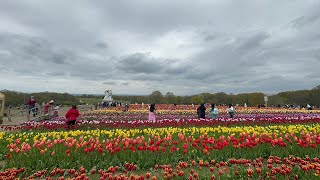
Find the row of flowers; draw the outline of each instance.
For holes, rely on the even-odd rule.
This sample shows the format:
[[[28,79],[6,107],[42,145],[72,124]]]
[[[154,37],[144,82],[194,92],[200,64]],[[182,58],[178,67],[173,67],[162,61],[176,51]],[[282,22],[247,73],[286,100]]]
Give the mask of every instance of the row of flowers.
[[[320,124],[301,124],[279,125],[271,125],[265,126],[229,126],[231,127],[223,126],[207,126],[199,127],[195,126],[179,127],[140,128],[104,129],[93,129],[66,131],[47,131],[41,132],[37,131],[19,132],[0,132],[0,142],[6,141],[11,142],[17,138],[29,139],[30,138],[37,140],[45,138],[75,137],[85,136],[90,137],[101,137],[105,138],[124,137],[131,137],[157,135],[164,137],[168,135],[172,135],[176,136],[180,134],[195,136],[199,136],[205,133],[209,136],[216,137],[222,135],[228,136],[231,134],[237,135],[246,134],[253,134],[257,135],[264,134],[296,134],[296,135],[313,133],[315,134],[320,133]]]
[[[170,127],[209,126],[213,127],[220,126],[234,126],[263,125],[295,124],[301,124],[320,123],[320,114],[302,115],[304,114],[287,116],[281,115],[270,115],[256,116],[247,116],[232,118],[224,117],[220,117],[217,119],[208,119],[186,118],[170,118],[158,119],[155,121],[149,121],[146,119],[139,119],[124,117],[115,118],[111,118],[107,116],[93,117],[80,117],[75,126],[70,127],[65,124],[65,117],[58,117],[49,121],[30,121],[26,122],[21,125],[17,126],[0,126],[3,131],[28,130],[45,129],[49,130],[68,129],[84,129],[101,128],[105,129],[120,128],[144,128],[148,127],[153,128],[166,127]]]
[[[161,165],[156,164],[147,171],[139,171],[139,164],[136,164],[127,162],[120,166],[111,166],[100,169],[95,167],[87,169],[82,166],[78,168],[60,168],[54,167],[41,170],[28,174],[26,171],[29,167],[13,168],[6,169],[0,172],[0,179],[13,180],[17,178],[32,179],[37,178],[50,180],[55,179],[63,180],[66,179],[81,179],[85,180],[90,179],[96,179],[103,180],[107,179],[116,180],[139,180],[150,179],[154,180],[159,179],[187,179],[191,180],[196,179],[242,179],[240,178],[250,179],[305,179],[309,178],[314,179],[318,177],[320,173],[320,166],[319,159],[307,157],[303,158],[291,156],[282,158],[275,156],[269,156],[268,158],[244,159],[243,158],[239,159],[231,158],[226,161],[204,160],[194,161],[196,160],[183,161]]]
[[[42,154],[48,151],[52,151],[56,147],[62,147],[70,150],[65,154],[71,153],[71,150],[75,150],[75,152],[82,151],[85,153],[96,151],[100,153],[105,151],[111,154],[128,151],[131,152],[141,151],[158,152],[157,154],[177,151],[182,154],[186,154],[189,152],[199,151],[205,154],[209,155],[211,151],[215,149],[219,150],[226,148],[242,149],[246,147],[251,148],[267,144],[273,147],[299,146],[306,148],[308,147],[315,148],[320,144],[320,134],[311,132],[307,134],[303,131],[301,136],[295,135],[294,133],[288,134],[253,134],[252,135],[246,134],[240,134],[239,136],[231,135],[227,136],[221,135],[218,137],[207,136],[207,132],[197,136],[193,136],[180,133],[176,137],[169,134],[163,137],[154,135],[139,136],[131,138],[126,136],[126,135],[108,139],[104,138],[99,138],[99,133],[96,138],[89,136],[81,136],[78,138],[71,137],[54,139],[42,138],[42,140],[37,140],[36,136],[34,137],[32,142],[30,144],[28,139],[20,140],[23,138],[17,138],[11,143],[7,145],[7,147],[11,153],[34,153],[32,147]]]
[[[311,112],[316,113],[320,113],[320,109],[312,110],[312,111],[305,109],[298,109],[276,108],[261,108],[247,107],[249,108],[242,107],[238,106],[240,107],[235,107],[236,112],[240,114],[291,114],[300,113],[307,114]],[[84,114],[91,115],[109,115],[126,114],[130,114],[135,115],[144,114],[148,113],[148,105],[140,106],[142,105],[130,105],[130,107],[128,110],[121,106],[118,107],[102,108],[98,110],[90,111],[89,111]],[[197,106],[187,105],[175,105],[177,106],[170,105],[158,104],[157,103],[156,108],[157,113],[161,115],[165,114],[184,115],[192,115],[196,114],[196,112]],[[228,114],[227,109],[229,108],[226,106],[219,106],[217,107],[219,110],[220,114]],[[207,110],[209,110],[211,106],[207,106]]]
[[[314,114],[316,113],[308,114],[303,114],[299,113],[301,114],[236,114],[234,118],[233,119],[251,119],[249,120],[257,119],[255,120],[268,119],[270,120],[275,119],[282,119],[291,120],[295,119],[316,118],[320,118],[320,114]],[[87,121],[94,120],[147,120],[148,116],[144,114],[120,114],[98,115],[90,115],[84,114],[78,119],[81,120],[89,120]],[[157,119],[192,119],[199,118],[195,115],[186,115],[166,114],[157,114]],[[227,119],[232,119],[228,116],[230,115],[222,114],[223,115],[219,115],[218,121],[220,119],[224,120]],[[206,119],[210,119],[210,115],[206,115]]]
[[[183,104],[179,105],[169,104],[156,104],[156,108],[160,110],[192,110],[196,109],[199,105],[189,105]],[[306,110],[306,108],[293,108],[273,107],[260,107],[262,108],[254,107],[234,106],[236,109],[243,110],[255,111],[272,110],[280,110],[278,111],[287,110]],[[134,110],[141,110],[148,109],[150,106],[150,104],[129,104],[129,109]],[[107,107],[107,109],[113,109],[122,110],[126,107],[124,106],[117,106],[115,107],[111,106],[113,107]],[[217,105],[218,108],[223,109],[227,109],[228,107],[229,106],[225,106]],[[208,103],[204,105],[206,108],[210,108],[211,106],[212,105]],[[106,109],[104,108],[99,108],[102,109]]]

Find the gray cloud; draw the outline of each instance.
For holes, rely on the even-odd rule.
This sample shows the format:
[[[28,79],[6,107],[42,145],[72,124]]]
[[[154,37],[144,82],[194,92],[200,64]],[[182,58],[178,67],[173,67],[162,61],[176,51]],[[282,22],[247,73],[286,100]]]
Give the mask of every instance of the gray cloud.
[[[48,72],[47,75],[52,76],[65,76],[65,72],[57,71],[53,72]]]
[[[118,64],[119,62],[118,68],[123,70],[127,72],[134,73],[156,73],[161,71],[163,67],[161,64],[162,62],[157,61],[155,58],[150,57],[149,58],[147,54],[140,53],[136,53],[131,55],[130,55],[119,60]]]
[[[212,35],[209,35],[205,36],[204,40],[207,41],[211,41],[215,39],[216,37]]]
[[[126,86],[127,86],[131,84],[128,82],[124,82],[120,84]]]
[[[249,51],[247,50],[254,48],[259,48],[263,42],[264,41],[271,36],[268,36],[270,35],[264,32],[261,32],[257,33],[244,40],[241,44],[239,48],[241,48],[245,51]]]
[[[95,47],[102,49],[104,49],[108,48],[108,44],[103,42],[97,42],[95,45]]]
[[[117,83],[115,82],[104,82],[101,84],[112,85],[117,85]]]
[[[100,93],[111,87],[116,94],[131,94],[150,94],[152,90],[159,90],[164,93],[169,90],[177,94],[193,94],[205,91],[237,93],[242,92],[261,91],[266,93],[279,91],[312,88],[319,82],[320,48],[320,35],[317,31],[320,27],[320,3],[300,1],[283,1],[275,3],[267,0],[255,2],[245,0],[240,2],[228,1],[204,1],[197,3],[190,1],[161,1],[157,2],[143,1],[73,2],[59,0],[52,2],[33,1],[29,2],[4,1],[0,5],[0,76],[7,78],[0,78],[0,89],[12,89],[22,91],[38,91],[51,90],[74,93]]]
[[[147,79],[157,79],[159,80],[164,77],[159,77],[158,75],[164,76],[169,75],[177,75],[182,74],[188,71],[192,70],[192,65],[181,62],[174,59],[157,58],[153,57],[150,53],[135,53],[120,59],[117,63],[117,67],[127,73],[138,74],[133,76],[137,77],[138,76],[146,80]],[[148,77],[143,78],[146,74]]]
[[[299,17],[295,19],[291,22],[293,28],[301,28],[318,23],[319,25],[320,21],[320,12],[317,10],[312,10],[310,13]]]

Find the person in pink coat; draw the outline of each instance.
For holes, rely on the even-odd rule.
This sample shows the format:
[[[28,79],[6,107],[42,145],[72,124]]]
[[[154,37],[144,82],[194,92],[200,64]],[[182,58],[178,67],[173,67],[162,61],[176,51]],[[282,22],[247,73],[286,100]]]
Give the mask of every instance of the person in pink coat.
[[[66,124],[69,125],[75,125],[77,119],[80,114],[78,110],[76,105],[72,105],[72,108],[69,109],[65,116],[66,118]]]
[[[151,104],[149,110],[148,121],[150,122],[154,122],[155,124],[156,120],[156,116],[155,112],[156,108],[155,110],[155,104]]]

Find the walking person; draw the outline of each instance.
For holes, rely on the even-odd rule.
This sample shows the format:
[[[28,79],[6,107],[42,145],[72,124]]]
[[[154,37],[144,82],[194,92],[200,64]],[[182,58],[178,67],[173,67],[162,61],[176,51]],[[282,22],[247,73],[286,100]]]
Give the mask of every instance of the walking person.
[[[307,104],[307,110],[312,110],[312,106],[309,104]]]
[[[209,112],[211,118],[213,119],[217,119],[218,117],[219,112],[218,109],[214,103],[212,105],[211,103],[211,108]]]
[[[234,116],[235,111],[233,105],[231,104],[229,104],[229,107],[227,111],[228,111],[230,119],[231,118],[235,117]]]
[[[53,99],[52,101],[51,99],[46,105],[45,103],[44,110],[44,115],[50,115],[48,116],[53,115],[54,103]]]
[[[32,114],[34,118],[36,115],[36,111],[35,107],[36,103],[34,96],[31,96],[31,97],[28,102],[29,114],[30,115],[32,111]]]
[[[41,115],[42,111],[41,105],[38,103],[35,104],[36,115]]]
[[[46,103],[44,102],[42,102],[41,109],[41,114],[39,115],[45,115],[46,113],[45,114],[45,109]]]
[[[129,104],[125,104],[125,110],[126,112],[129,111]]]
[[[203,103],[201,104],[200,105],[197,109],[198,118],[206,119],[205,118],[205,113],[206,109]]]
[[[156,108],[155,110],[155,104],[151,104],[149,109],[148,120],[150,122],[154,122],[155,124],[156,121],[156,117],[155,112]]]
[[[72,106],[65,115],[66,119],[66,123],[68,126],[73,125],[75,125],[76,121],[80,114],[78,110],[76,105],[72,105]]]

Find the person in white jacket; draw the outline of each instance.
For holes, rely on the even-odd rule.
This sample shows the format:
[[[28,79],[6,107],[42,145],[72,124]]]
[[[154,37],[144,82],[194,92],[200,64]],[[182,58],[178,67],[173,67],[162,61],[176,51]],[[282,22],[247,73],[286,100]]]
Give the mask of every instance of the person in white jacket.
[[[235,110],[232,104],[229,104],[228,113],[229,113],[229,117],[232,118],[234,117],[235,111]]]

